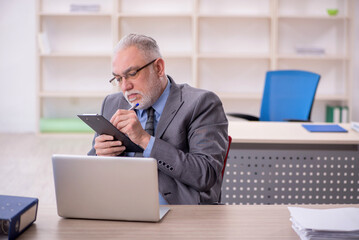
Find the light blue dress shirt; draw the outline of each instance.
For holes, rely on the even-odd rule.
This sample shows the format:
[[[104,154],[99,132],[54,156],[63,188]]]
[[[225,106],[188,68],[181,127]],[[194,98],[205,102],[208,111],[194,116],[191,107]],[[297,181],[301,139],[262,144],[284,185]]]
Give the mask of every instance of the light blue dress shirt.
[[[154,111],[155,116],[154,123],[154,131],[156,131],[157,124],[159,121],[166,103],[168,97],[170,92],[170,83],[168,79],[167,85],[164,91],[160,97],[152,106],[154,108],[155,112]],[[147,116],[146,109],[144,110],[140,109],[136,109],[136,113],[139,120],[143,128],[144,130],[147,119]],[[150,157],[150,154],[154,143],[155,137],[153,136],[152,135],[149,143],[143,153],[144,158],[145,157]]]
[[[161,116],[170,92],[170,88],[171,84],[169,80],[167,78],[167,85],[164,91],[160,97],[152,106],[154,110],[154,116],[155,114],[154,123],[154,132],[156,132],[157,123],[159,122]],[[146,109],[135,109],[136,113],[139,120],[143,128],[144,130],[147,119],[147,116]],[[150,154],[152,150],[155,139],[155,137],[151,136],[150,140],[146,148],[143,153],[143,157],[150,157]],[[167,205],[168,203],[163,198],[161,194],[159,194],[159,201],[161,205]]]

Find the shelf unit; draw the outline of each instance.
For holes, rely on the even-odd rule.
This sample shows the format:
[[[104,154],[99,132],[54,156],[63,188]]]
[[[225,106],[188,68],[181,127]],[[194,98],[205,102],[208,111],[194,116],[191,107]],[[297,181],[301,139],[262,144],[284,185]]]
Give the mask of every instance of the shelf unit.
[[[55,118],[75,118],[77,114],[85,112],[99,113],[102,100],[107,94],[119,90],[111,88],[106,79],[111,77],[111,65],[112,49],[122,36],[134,32],[150,35],[157,40],[166,61],[166,73],[172,76],[177,83],[184,83],[216,92],[222,100],[226,111],[247,113],[258,115],[266,71],[280,69],[301,69],[320,73],[321,77],[312,114],[312,121],[325,121],[325,104],[347,105],[351,112],[351,38],[352,0],[255,0],[251,1],[241,0],[154,0],[150,1],[144,0],[38,0],[38,10],[37,14],[39,39],[38,64],[38,119]],[[99,6],[99,12],[70,12],[70,4]],[[299,48],[322,50],[324,54],[299,54],[295,51]],[[336,8],[340,11],[337,16],[328,16],[326,8]]]

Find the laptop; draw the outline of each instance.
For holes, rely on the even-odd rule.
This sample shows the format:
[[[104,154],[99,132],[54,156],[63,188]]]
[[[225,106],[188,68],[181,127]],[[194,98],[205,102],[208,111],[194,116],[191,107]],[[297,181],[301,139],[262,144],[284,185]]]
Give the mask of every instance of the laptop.
[[[52,160],[58,215],[65,218],[95,219],[112,220],[137,221],[142,221],[159,222],[170,209],[159,205],[157,161],[153,158],[119,157],[108,157],[77,155],[66,155],[54,154]]]

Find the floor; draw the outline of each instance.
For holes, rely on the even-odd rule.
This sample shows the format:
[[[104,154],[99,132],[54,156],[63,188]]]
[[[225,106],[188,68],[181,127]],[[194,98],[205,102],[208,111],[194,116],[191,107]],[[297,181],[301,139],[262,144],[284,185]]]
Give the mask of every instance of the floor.
[[[0,183],[0,194],[5,195],[12,195],[32,197],[38,197],[41,204],[52,205],[56,203],[55,197],[51,158],[52,154],[71,154],[86,155],[90,149],[93,135],[89,134],[68,135],[60,134],[0,134],[0,174],[1,178]]]

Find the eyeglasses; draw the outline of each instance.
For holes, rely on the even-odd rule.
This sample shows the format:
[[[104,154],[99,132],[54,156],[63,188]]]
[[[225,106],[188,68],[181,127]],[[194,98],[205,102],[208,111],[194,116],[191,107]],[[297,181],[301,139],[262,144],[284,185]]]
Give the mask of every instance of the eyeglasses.
[[[135,78],[138,73],[139,72],[143,69],[147,67],[156,61],[158,59],[155,59],[145,65],[141,67],[136,70],[133,70],[127,73],[123,76],[117,75],[115,76],[111,79],[108,81],[114,86],[118,86],[118,82],[119,83],[121,82],[123,78],[128,79],[130,79]],[[117,81],[114,81],[115,80]]]

